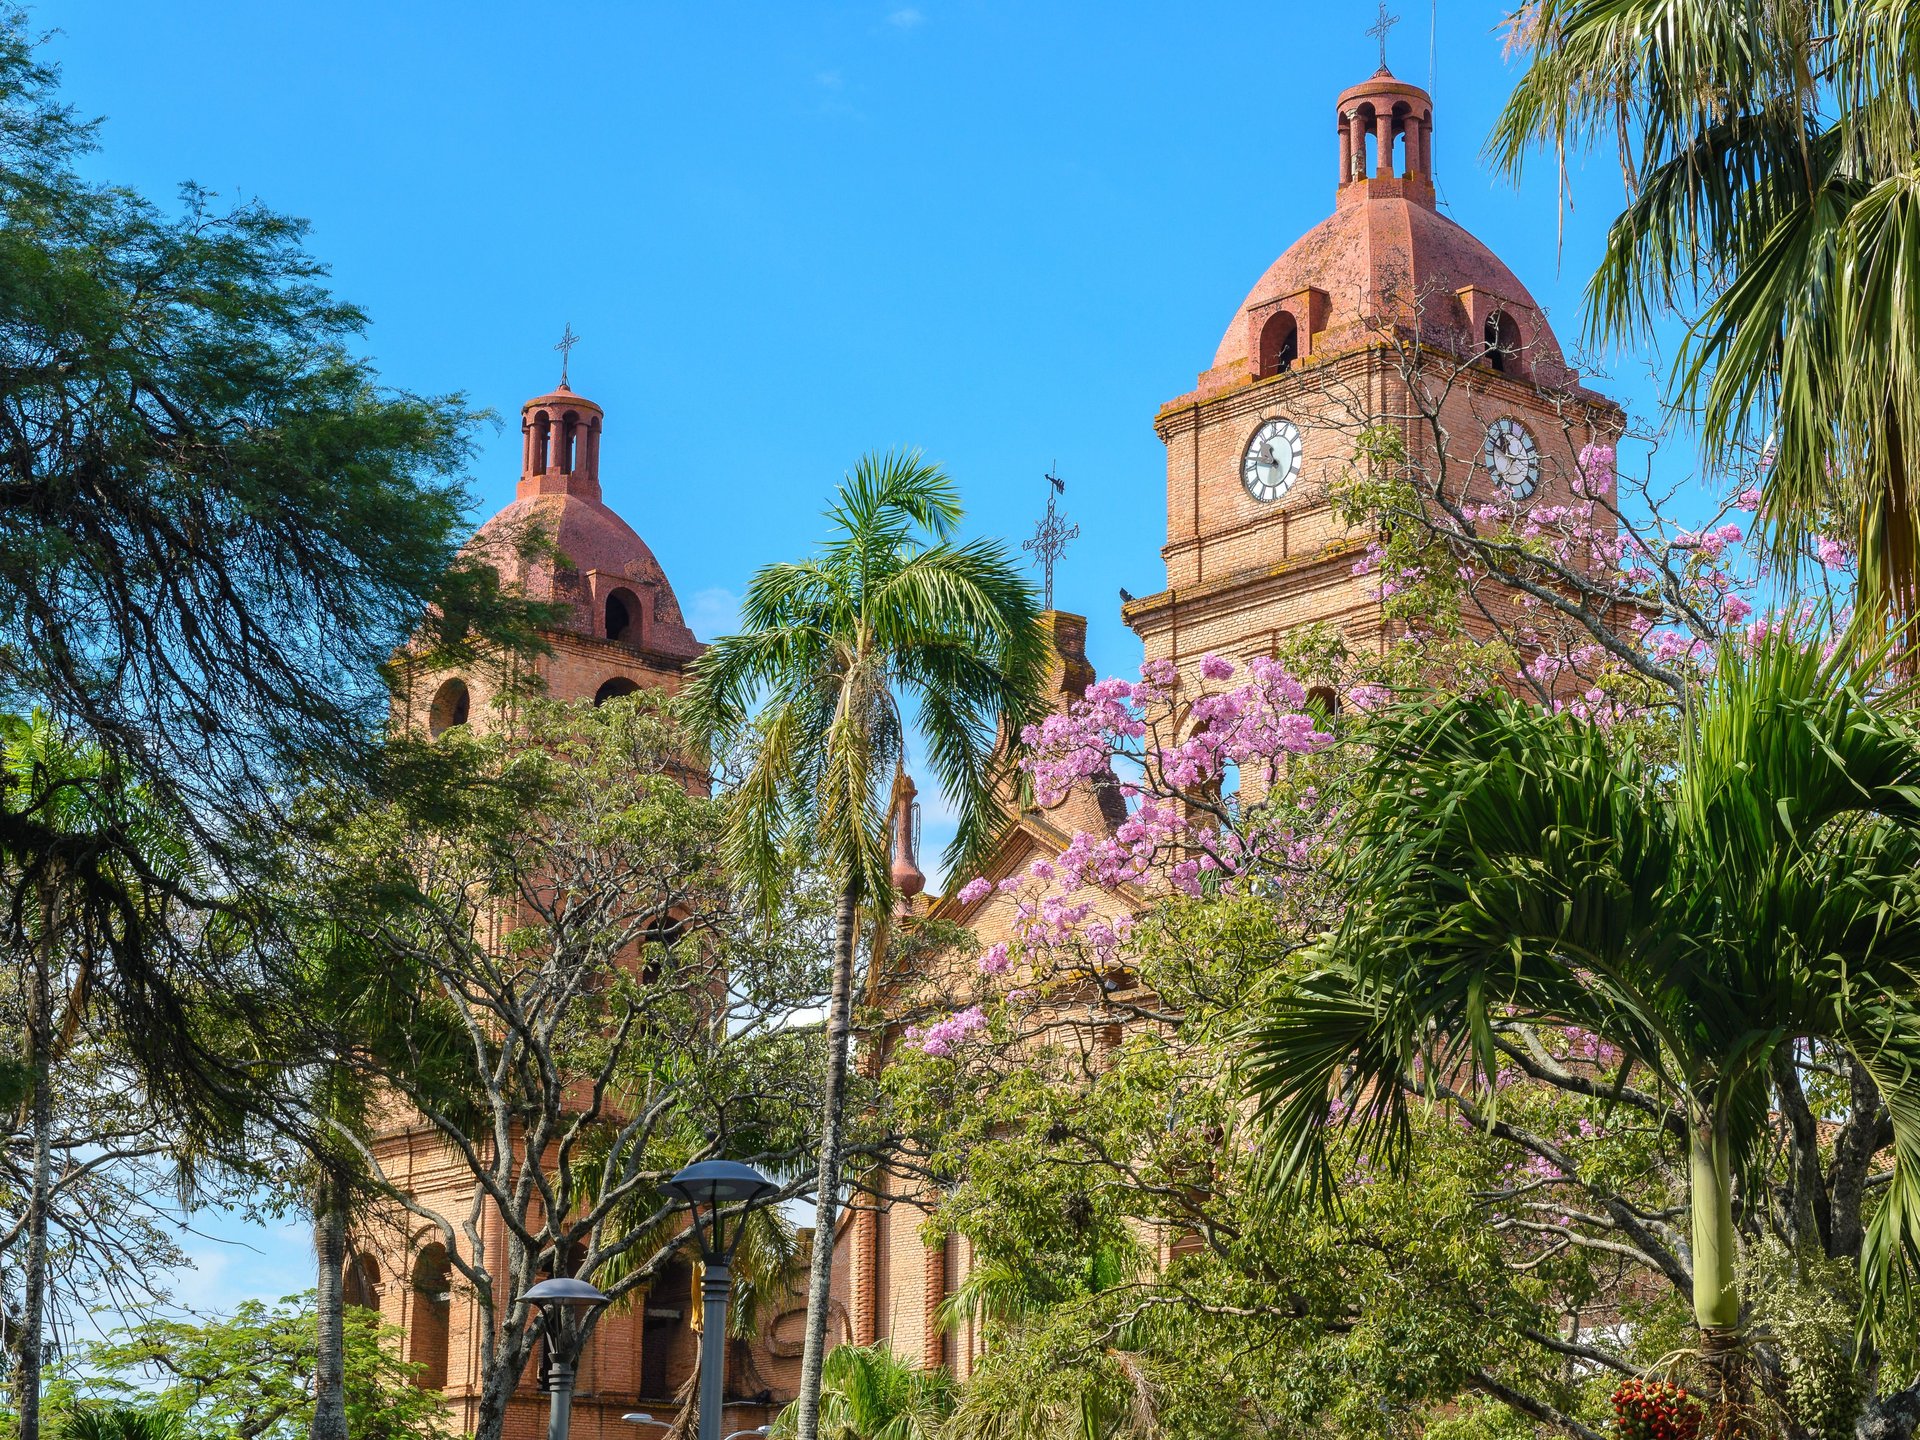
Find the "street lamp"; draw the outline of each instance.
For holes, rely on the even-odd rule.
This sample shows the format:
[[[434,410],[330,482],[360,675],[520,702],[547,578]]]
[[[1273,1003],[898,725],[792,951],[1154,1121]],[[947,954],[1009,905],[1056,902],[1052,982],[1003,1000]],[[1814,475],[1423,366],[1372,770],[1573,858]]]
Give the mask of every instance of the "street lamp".
[[[704,1313],[699,1402],[699,1440],[722,1440],[723,1380],[726,1316],[731,1284],[730,1262],[744,1230],[749,1210],[778,1191],[779,1187],[751,1165],[714,1158],[689,1165],[666,1182],[665,1188],[690,1205],[704,1266],[702,1296]],[[727,1214],[726,1207],[738,1207]]]
[[[536,1283],[525,1292],[523,1298],[541,1309],[548,1317],[550,1414],[547,1440],[568,1440],[574,1379],[576,1324],[583,1325],[587,1313],[607,1303],[610,1297],[588,1282],[570,1277],[555,1277]]]

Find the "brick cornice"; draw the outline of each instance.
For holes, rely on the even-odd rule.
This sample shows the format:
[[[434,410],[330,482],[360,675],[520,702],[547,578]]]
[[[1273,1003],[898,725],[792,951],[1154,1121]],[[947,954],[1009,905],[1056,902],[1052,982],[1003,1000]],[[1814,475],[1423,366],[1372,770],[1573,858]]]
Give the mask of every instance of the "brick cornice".
[[[1163,591],[1124,603],[1121,610],[1123,621],[1141,637],[1166,625],[1176,609],[1190,616],[1192,611],[1218,608],[1218,602],[1229,598],[1237,605],[1253,604],[1325,577],[1330,570],[1339,579],[1342,565],[1349,574],[1354,559],[1366,551],[1366,541],[1360,537],[1333,542],[1316,552],[1269,566],[1248,568],[1196,584]]]

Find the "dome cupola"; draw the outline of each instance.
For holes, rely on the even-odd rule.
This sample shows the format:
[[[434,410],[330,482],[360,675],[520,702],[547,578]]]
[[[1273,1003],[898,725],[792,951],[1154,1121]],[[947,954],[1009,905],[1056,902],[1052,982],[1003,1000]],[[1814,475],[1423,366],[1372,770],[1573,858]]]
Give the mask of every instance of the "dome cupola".
[[[662,567],[645,541],[602,500],[600,465],[604,411],[600,405],[572,391],[564,376],[556,389],[524,402],[522,413],[522,464],[514,500],[486,522],[467,544],[467,553],[485,556],[506,582],[534,600],[571,606],[560,628],[579,636],[618,644],[677,664],[691,659],[703,649],[690,631]]]

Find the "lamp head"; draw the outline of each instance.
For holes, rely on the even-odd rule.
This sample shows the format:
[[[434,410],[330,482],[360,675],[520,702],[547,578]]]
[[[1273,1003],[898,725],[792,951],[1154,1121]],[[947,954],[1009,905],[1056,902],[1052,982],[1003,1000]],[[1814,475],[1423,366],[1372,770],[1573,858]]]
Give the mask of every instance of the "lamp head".
[[[610,1297],[588,1282],[571,1277],[557,1277],[540,1281],[524,1292],[523,1299],[542,1308],[557,1308],[563,1310],[581,1310],[607,1303]]]
[[[777,1193],[779,1186],[749,1164],[712,1158],[689,1165],[665,1182],[664,1188],[690,1206],[703,1258],[709,1266],[728,1264],[742,1232],[745,1210]],[[730,1236],[722,1234],[721,1209],[730,1206],[743,1206]]]
[[[665,1188],[696,1209],[704,1206],[712,1208],[737,1203],[754,1204],[777,1191],[779,1187],[753,1166],[739,1162],[719,1159],[708,1159],[685,1167],[665,1183]]]

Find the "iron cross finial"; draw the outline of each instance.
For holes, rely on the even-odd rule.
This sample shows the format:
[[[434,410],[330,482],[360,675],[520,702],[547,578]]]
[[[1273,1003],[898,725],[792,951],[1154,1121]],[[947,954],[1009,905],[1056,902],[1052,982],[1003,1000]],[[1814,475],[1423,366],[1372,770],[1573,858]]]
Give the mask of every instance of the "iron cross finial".
[[[560,341],[554,348],[562,354],[563,364],[560,384],[564,389],[568,384],[568,370],[571,350],[579,341],[580,337],[574,334],[569,321],[565,327]]]
[[[1399,23],[1400,17],[1389,13],[1386,0],[1380,0],[1378,11],[1378,18],[1373,26],[1367,28],[1366,33],[1377,38],[1380,50],[1380,64],[1383,71],[1387,69],[1387,40],[1392,27]]]
[[[1034,536],[1023,543],[1023,549],[1034,553],[1037,562],[1043,566],[1044,586],[1044,609],[1053,610],[1055,564],[1069,542],[1079,537],[1080,531],[1077,525],[1066,525],[1057,508],[1058,496],[1064,492],[1064,482],[1050,470],[1045,477],[1050,486],[1046,514],[1037,527]]]

